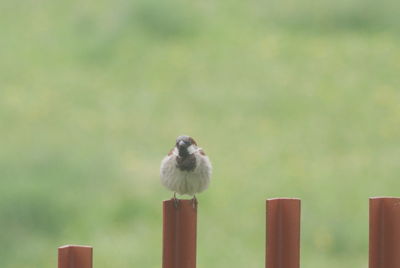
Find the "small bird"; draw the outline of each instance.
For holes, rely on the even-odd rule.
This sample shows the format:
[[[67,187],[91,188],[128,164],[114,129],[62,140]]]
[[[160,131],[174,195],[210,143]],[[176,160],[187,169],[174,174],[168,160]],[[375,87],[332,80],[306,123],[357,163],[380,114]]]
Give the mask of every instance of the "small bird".
[[[183,195],[189,195],[193,196],[192,200],[194,208],[197,204],[197,200],[195,194],[203,191],[208,188],[210,181],[212,169],[211,162],[202,149],[198,147],[194,139],[188,136],[182,135],[177,138],[176,141],[175,146],[161,162],[160,175],[162,185],[174,192],[173,201],[174,199],[176,208],[178,205],[178,199],[176,198],[176,194]]]

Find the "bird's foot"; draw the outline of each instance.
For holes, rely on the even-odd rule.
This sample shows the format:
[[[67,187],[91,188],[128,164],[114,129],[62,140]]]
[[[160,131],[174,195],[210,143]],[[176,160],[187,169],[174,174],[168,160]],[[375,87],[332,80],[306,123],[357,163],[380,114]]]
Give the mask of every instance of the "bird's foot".
[[[179,200],[180,199],[176,198],[176,193],[174,193],[174,195],[172,199],[174,202],[174,207],[177,209],[179,206]]]
[[[194,195],[191,201],[192,201],[192,204],[193,208],[197,208],[198,202],[198,201],[195,195]]]

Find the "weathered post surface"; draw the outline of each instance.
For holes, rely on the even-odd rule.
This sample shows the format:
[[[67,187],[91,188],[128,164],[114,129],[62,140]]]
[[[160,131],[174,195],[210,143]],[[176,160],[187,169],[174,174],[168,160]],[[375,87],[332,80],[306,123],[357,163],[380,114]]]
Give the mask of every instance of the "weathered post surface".
[[[176,207],[174,200],[167,200],[163,202],[163,245],[162,268],[196,268],[196,254],[197,210],[197,205],[193,205],[192,200],[180,200]]]
[[[388,197],[375,197],[369,199],[369,268],[395,268],[400,267],[400,198]]]
[[[288,198],[276,198],[274,199],[268,199],[266,202],[266,254],[265,268],[300,268],[300,213],[301,203],[300,199]]]
[[[70,245],[66,245],[58,248],[58,268],[92,268],[92,258],[93,248],[89,246]]]

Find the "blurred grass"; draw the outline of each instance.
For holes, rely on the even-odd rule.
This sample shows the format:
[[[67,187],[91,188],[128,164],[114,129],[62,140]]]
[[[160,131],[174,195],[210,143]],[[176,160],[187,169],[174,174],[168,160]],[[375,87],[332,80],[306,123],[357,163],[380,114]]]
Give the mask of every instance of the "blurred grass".
[[[367,267],[368,197],[376,195],[399,195],[400,111],[399,71],[400,53],[398,2],[393,0],[375,1],[348,0],[334,1],[229,1],[189,3],[181,0],[163,1],[28,1],[2,1],[0,21],[0,149],[0,268],[53,267],[56,263],[56,247],[68,243],[94,245],[96,267],[159,267],[161,252],[161,200],[169,198],[171,194],[160,186],[158,175],[159,162],[172,145],[176,136],[184,133],[194,136],[210,156],[214,165],[214,178],[211,188],[200,196],[198,267],[262,267],[264,259],[264,200],[269,197],[290,196],[302,198],[302,266],[307,267]]]

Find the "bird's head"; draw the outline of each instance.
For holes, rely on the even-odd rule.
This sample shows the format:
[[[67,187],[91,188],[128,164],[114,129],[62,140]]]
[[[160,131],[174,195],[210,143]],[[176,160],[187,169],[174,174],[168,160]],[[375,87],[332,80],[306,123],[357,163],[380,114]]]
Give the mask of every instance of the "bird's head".
[[[189,136],[183,135],[181,136],[179,136],[176,140],[176,147],[178,150],[180,156],[185,156],[192,153],[196,150],[197,146],[197,144],[194,139]]]

